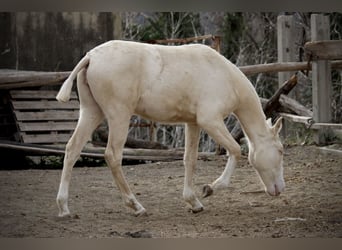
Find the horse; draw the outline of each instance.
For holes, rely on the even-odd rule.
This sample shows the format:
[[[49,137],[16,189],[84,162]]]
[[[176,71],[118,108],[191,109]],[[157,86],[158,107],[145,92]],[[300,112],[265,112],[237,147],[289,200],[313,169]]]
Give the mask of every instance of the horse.
[[[206,45],[194,44],[171,46],[144,43],[129,41],[113,40],[102,44],[89,51],[78,63],[63,84],[56,97],[59,102],[68,102],[74,80],[77,76],[77,86],[80,103],[80,113],[77,125],[70,139],[66,145],[63,166],[59,188],[56,200],[61,217],[69,215],[68,200],[71,175],[73,166],[79,157],[81,151],[95,130],[104,119],[108,121],[109,134],[104,156],[125,204],[132,209],[137,217],[147,212],[133,194],[122,171],[123,148],[127,137],[131,116],[135,114],[150,120],[162,123],[185,124],[185,142],[184,163],[185,169],[183,197],[194,213],[201,212],[204,208],[194,191],[193,177],[198,156],[199,135],[202,129],[227,151],[228,159],[223,172],[215,181],[203,187],[203,197],[210,196],[218,190],[227,187],[241,154],[240,146],[225,127],[224,118],[232,113],[238,120],[248,141],[249,151],[248,160],[258,174],[266,192],[272,196],[277,196],[284,190],[285,184],[283,176],[283,146],[278,135],[282,125],[282,117],[273,124],[265,116],[258,96],[253,86],[246,76],[232,63],[218,52]]]

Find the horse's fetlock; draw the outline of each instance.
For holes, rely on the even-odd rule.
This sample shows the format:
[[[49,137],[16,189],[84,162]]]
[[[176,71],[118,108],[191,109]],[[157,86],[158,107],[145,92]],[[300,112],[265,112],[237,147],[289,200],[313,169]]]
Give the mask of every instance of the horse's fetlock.
[[[183,194],[183,199],[188,202],[192,201],[196,199],[196,197],[193,191],[186,189],[184,189]]]
[[[135,207],[135,200],[130,198],[131,199],[125,199],[124,204],[125,202],[125,205],[129,207],[134,209]]]

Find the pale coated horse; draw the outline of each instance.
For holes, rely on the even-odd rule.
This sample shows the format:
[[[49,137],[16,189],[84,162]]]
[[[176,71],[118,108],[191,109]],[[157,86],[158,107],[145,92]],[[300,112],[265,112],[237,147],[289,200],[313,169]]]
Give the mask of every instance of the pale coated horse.
[[[60,217],[70,214],[68,206],[69,187],[72,169],[79,156],[82,149],[96,128],[104,119],[108,120],[109,135],[104,157],[126,205],[132,208],[136,215],[145,214],[145,209],[137,200],[126,181],[121,165],[124,144],[127,137],[131,115],[136,114],[147,119],[167,123],[185,123],[185,149],[184,158],[185,172],[183,196],[193,212],[203,211],[203,206],[195,194],[193,183],[193,177],[198,156],[198,149],[200,130],[205,130],[215,141],[226,149],[229,156],[226,166],[220,177],[203,188],[204,196],[209,196],[217,190],[228,186],[233,172],[240,157],[240,147],[228,131],[224,123],[224,118],[233,113],[241,124],[249,146],[249,161],[258,173],[267,193],[271,195],[279,195],[285,187],[283,175],[283,148],[278,135],[282,123],[280,118],[272,127],[271,121],[266,121],[259,98],[253,86],[243,73],[232,63],[210,47],[198,44],[175,46],[154,45],[125,41],[109,41],[89,51],[81,60],[64,83],[56,97],[58,101],[65,102],[69,99],[74,80],[77,75],[77,85],[80,102],[80,115],[76,129],[66,146],[64,164],[57,199]]]

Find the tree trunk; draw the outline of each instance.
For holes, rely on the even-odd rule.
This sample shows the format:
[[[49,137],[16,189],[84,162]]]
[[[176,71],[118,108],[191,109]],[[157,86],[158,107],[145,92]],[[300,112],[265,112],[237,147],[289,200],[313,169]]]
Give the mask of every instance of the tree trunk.
[[[312,117],[313,116],[313,112],[295,100],[285,95],[281,94],[279,100],[281,107],[283,107],[290,111],[290,113],[293,113],[297,115],[304,116]]]

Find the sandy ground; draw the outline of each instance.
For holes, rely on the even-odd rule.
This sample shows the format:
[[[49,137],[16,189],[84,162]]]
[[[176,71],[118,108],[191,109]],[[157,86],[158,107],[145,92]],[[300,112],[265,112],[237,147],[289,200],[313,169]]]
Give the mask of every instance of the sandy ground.
[[[248,237],[252,238],[271,237],[342,237],[342,160],[340,156],[320,153],[314,146],[295,147],[287,148],[284,160],[286,191],[278,197],[271,197],[264,193],[258,192],[262,187],[256,174],[248,163],[246,157],[242,158],[232,178],[230,187],[202,200],[206,210],[197,214],[190,213],[182,197],[184,169],[181,161],[167,163],[163,162],[140,165],[123,166],[124,172],[136,196],[148,211],[147,216],[135,217],[132,211],[124,206],[117,188],[107,167],[78,167],[74,168],[70,191],[69,206],[72,214],[70,218],[58,219],[55,199],[58,188],[61,170],[0,170],[0,237],[40,237],[92,238],[135,237],[170,238],[189,237],[193,238],[206,237]],[[195,179],[196,189],[199,195],[204,184],[210,183],[220,175],[226,162],[226,157],[222,156],[205,161],[199,161]]]

